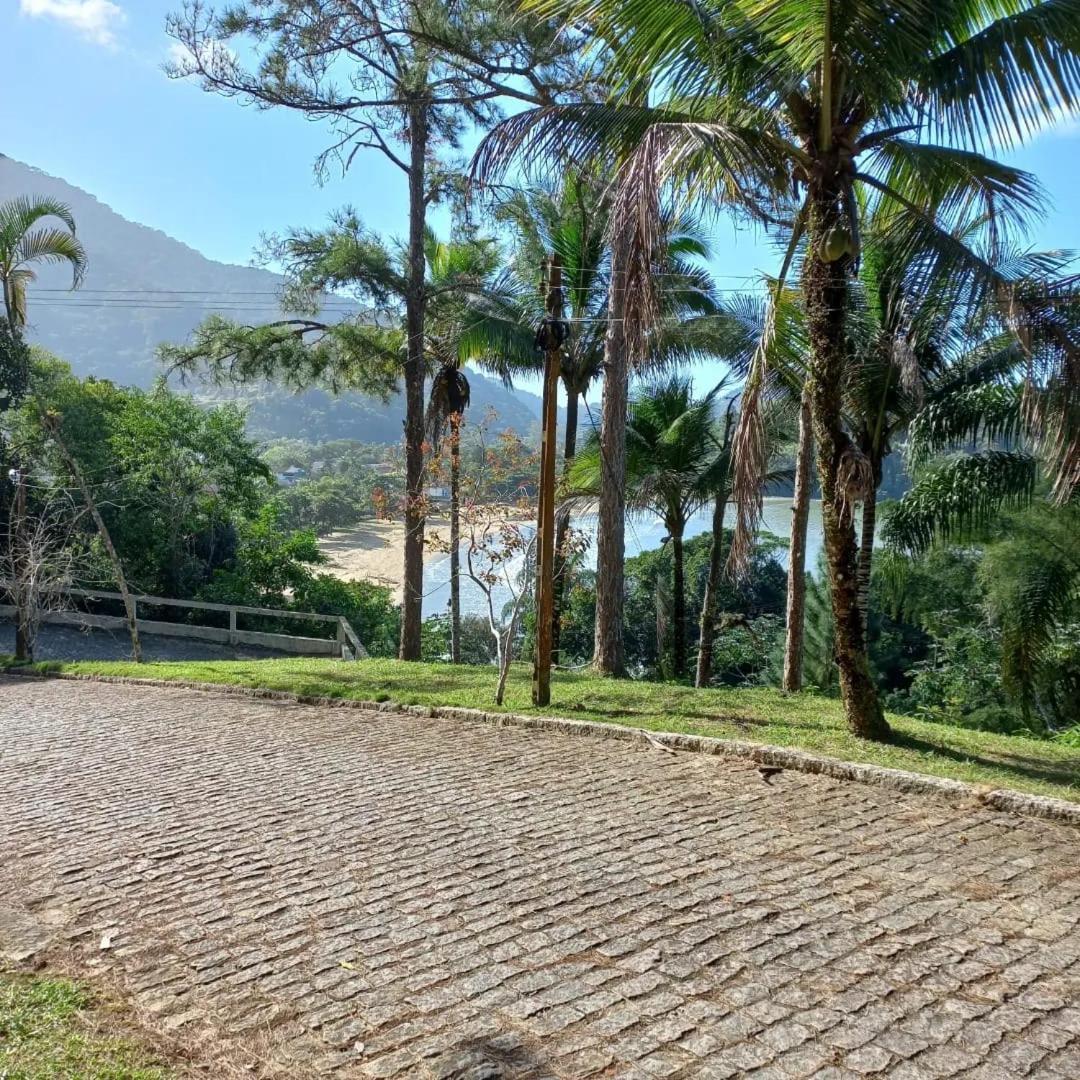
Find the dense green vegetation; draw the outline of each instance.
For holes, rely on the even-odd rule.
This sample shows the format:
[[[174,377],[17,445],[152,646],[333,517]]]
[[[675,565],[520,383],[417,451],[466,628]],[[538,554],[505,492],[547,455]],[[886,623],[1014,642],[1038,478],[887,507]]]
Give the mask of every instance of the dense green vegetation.
[[[345,615],[377,654],[390,648],[399,623],[387,589],[367,582],[344,582],[319,571],[323,559],[306,505],[293,498],[296,488],[279,488],[254,442],[246,435],[243,410],[230,404],[208,409],[158,383],[150,391],[121,387],[104,380],[75,378],[65,364],[40,354],[32,365],[25,402],[5,415],[13,454],[35,463],[26,501],[30,519],[52,507],[58,526],[71,528],[66,544],[80,555],[63,584],[115,590],[113,571],[94,526],[81,511],[81,495],[43,417],[55,417],[65,445],[88,483],[132,591],[153,595]],[[342,523],[351,523],[371,505],[362,503],[348,485],[349,504]],[[167,620],[176,614],[165,608],[153,616]],[[324,504],[316,503],[316,513],[327,513]]]
[[[116,1037],[118,1013],[103,1009],[81,985],[65,979],[0,974],[0,1075],[15,1080],[45,1080],[64,1076],[81,1080],[165,1080],[172,1074],[159,1057],[130,1037]]]

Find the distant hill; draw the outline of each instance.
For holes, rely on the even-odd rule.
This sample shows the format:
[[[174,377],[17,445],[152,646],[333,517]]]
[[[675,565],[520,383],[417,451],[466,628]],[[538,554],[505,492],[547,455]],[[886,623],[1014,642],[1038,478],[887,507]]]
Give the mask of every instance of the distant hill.
[[[279,317],[277,302],[282,278],[268,271],[216,262],[159,231],[124,218],[85,191],[0,154],[0,201],[19,195],[49,195],[71,206],[90,265],[81,291],[69,293],[70,275],[58,267],[43,267],[29,298],[29,339],[70,363],[76,373],[146,387],[160,372],[154,353],[161,342],[182,342],[207,314],[217,311],[246,322],[261,323]],[[313,441],[352,437],[367,442],[397,442],[402,436],[403,405],[399,397],[387,405],[362,395],[348,394],[337,397],[317,390],[299,395],[264,387],[241,395],[252,405],[248,424],[254,435],[300,437]],[[498,414],[500,424],[527,436],[537,427],[541,400],[530,392],[509,392],[497,381],[473,372],[471,413],[478,419],[490,408]],[[198,397],[221,398],[220,391],[203,390],[196,384],[190,388]]]

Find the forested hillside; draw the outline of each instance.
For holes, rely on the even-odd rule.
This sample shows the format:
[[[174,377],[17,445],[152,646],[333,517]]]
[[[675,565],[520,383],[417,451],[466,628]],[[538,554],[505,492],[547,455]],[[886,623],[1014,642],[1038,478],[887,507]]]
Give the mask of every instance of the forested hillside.
[[[60,267],[42,266],[33,289],[28,338],[71,364],[76,374],[110,379],[118,384],[148,387],[161,370],[154,353],[162,342],[180,343],[209,313],[220,312],[254,325],[277,317],[281,277],[265,270],[216,262],[159,231],[125,219],[88,192],[0,154],[0,201],[20,195],[51,196],[70,206],[90,262],[82,289],[69,293],[70,273]],[[242,399],[251,402],[249,429],[260,437],[282,436],[312,439],[359,438],[369,442],[401,440],[403,407],[397,398],[388,404],[354,393],[337,397],[315,390],[297,396],[266,387],[245,389]],[[532,431],[539,414],[539,399],[530,393],[510,393],[497,382],[476,374],[472,383],[474,414],[478,417],[493,408],[501,423],[525,435]],[[226,396],[197,385],[190,387],[199,396]],[[345,311],[349,305],[335,300],[334,305]]]

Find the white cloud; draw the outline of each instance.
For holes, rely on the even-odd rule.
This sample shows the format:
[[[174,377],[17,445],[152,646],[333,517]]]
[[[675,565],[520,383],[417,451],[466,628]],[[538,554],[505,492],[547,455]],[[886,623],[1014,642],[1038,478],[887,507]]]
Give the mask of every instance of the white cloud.
[[[83,36],[99,45],[112,46],[116,44],[116,29],[125,22],[127,17],[123,9],[111,0],[20,0],[20,12],[31,17],[53,19],[74,29]]]

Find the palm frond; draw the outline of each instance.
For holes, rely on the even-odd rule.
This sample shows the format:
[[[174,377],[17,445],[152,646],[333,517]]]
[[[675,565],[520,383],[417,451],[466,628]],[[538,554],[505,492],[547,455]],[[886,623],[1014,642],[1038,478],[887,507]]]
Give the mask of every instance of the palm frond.
[[[1034,691],[1058,630],[1074,616],[1080,596],[1080,567],[1056,541],[1056,537],[1046,537],[1036,524],[1017,521],[1019,535],[988,549],[978,574],[987,586],[987,606],[991,617],[1002,629],[1002,674],[1007,688],[1018,696],[1026,712],[1030,712]]]
[[[925,551],[937,540],[962,540],[970,537],[993,520],[1003,509],[1028,505],[1032,500],[1037,473],[1037,460],[1027,453],[989,450],[954,459],[924,474],[901,499],[890,505],[886,512],[884,535],[890,545],[913,552]]]
[[[38,262],[51,263],[67,263],[71,265],[73,273],[73,288],[77,288],[81,282],[87,265],[87,255],[82,245],[74,235],[63,230],[45,227],[32,229],[21,237],[15,249],[15,265]]]
[[[930,402],[914,417],[908,431],[907,450],[909,463],[916,469],[923,465],[933,456],[968,443],[985,442],[1014,443],[1024,430],[1024,388],[1018,384],[987,383],[982,385],[972,385]]]
[[[963,140],[969,145],[1010,146],[1059,121],[1062,113],[1075,113],[1080,107],[1080,0],[981,0],[969,9],[990,21],[929,58],[919,80],[919,100],[935,129]]]
[[[14,249],[22,235],[29,231],[43,218],[54,217],[61,221],[72,235],[76,232],[76,224],[70,208],[65,203],[49,197],[39,196],[18,196],[0,204],[0,252],[9,252]]]
[[[736,512],[735,529],[727,560],[728,572],[737,576],[748,569],[763,505],[764,475],[767,463],[764,405],[769,361],[776,343],[779,320],[786,310],[784,303],[786,278],[801,239],[806,213],[805,206],[797,218],[779,275],[772,287],[759,338],[751,360],[741,399],[739,420],[733,443],[733,472],[732,497]]]
[[[429,440],[437,448],[441,440],[442,434],[453,417],[460,418],[468,408],[472,391],[467,376],[456,364],[451,363],[442,365],[432,378],[428,404],[425,416],[425,427]]]
[[[972,151],[899,139],[887,139],[878,144],[871,157],[872,166],[880,169],[880,178],[887,187],[902,194],[913,203],[933,211],[936,221],[959,223],[992,214],[997,222],[1019,230],[1045,211],[1046,193],[1032,174]]]

